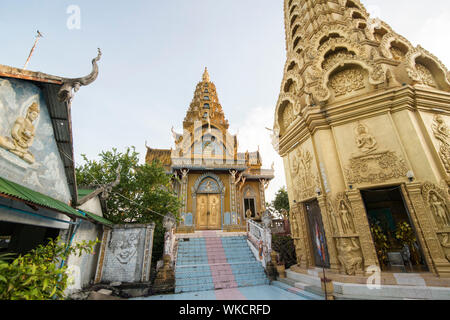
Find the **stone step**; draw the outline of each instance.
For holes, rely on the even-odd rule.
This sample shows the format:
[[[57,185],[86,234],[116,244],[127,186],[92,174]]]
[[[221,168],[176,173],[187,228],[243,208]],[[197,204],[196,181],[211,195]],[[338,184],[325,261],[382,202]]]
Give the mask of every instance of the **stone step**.
[[[176,285],[175,293],[200,291],[215,290],[221,289],[232,288],[251,286],[265,285],[269,284],[269,280],[266,278],[262,279],[258,279],[241,281],[232,281],[216,283],[217,284],[211,283],[206,284],[190,285],[185,286],[181,285]]]
[[[241,272],[235,272],[234,270],[227,268],[229,269],[217,270],[209,270],[194,272],[175,272],[175,278],[180,280],[185,279],[196,279],[212,277],[217,277],[230,276],[232,275],[236,277],[257,277],[261,276],[265,277],[266,276],[263,269],[257,268],[249,268],[245,270],[238,270]]]
[[[268,284],[269,281],[261,264],[257,260],[249,247],[245,236],[229,237],[214,237],[212,232],[210,237],[185,239],[179,237],[175,273],[175,284],[176,288],[175,292],[187,292],[219,289]]]
[[[289,284],[288,284],[283,281],[273,281],[272,284],[273,285],[278,287],[289,292],[303,297],[309,300],[324,300],[324,297],[301,288],[298,288],[302,286],[303,285],[299,283],[299,287],[296,286],[294,287]],[[302,284],[307,288],[311,285],[306,284]]]
[[[234,281],[239,282],[247,282],[255,280],[266,280],[267,278],[264,273],[249,273],[247,274],[243,274],[235,275],[231,274],[216,276],[211,275],[207,276],[198,277],[192,278],[176,278],[176,285],[186,286],[187,285],[207,284],[212,283],[218,283]]]

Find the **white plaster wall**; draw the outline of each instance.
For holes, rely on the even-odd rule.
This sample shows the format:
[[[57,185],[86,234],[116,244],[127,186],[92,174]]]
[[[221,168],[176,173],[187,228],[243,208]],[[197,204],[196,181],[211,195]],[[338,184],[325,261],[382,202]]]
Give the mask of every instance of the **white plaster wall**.
[[[98,255],[100,248],[100,244],[97,244],[94,248],[94,254],[88,254],[84,253],[80,258],[78,255],[71,255],[66,262],[74,284],[69,285],[66,291],[67,294],[77,291],[89,285],[94,279],[97,265]],[[80,242],[84,240],[86,241],[100,239],[102,234],[102,225],[97,225],[85,220],[80,220],[82,221],[75,235],[72,243]]]
[[[100,200],[98,196],[91,199],[82,205],[78,207],[80,210],[84,210],[94,214],[98,216],[103,217],[103,215]]]

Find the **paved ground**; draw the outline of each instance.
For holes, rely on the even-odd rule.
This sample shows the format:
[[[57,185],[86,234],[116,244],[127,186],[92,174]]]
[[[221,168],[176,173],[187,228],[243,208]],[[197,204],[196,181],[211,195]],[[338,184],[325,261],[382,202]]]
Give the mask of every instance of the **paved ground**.
[[[262,286],[244,287],[230,289],[225,289],[212,291],[194,292],[183,293],[177,294],[159,295],[141,298],[135,298],[129,300],[308,300],[307,298],[287,291],[272,285],[266,285]]]

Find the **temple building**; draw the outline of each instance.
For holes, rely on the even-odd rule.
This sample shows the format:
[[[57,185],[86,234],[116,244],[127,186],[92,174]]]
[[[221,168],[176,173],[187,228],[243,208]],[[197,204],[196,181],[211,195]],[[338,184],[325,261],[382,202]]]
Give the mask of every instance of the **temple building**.
[[[371,18],[359,0],[284,0],[287,58],[279,98],[275,113],[273,145],[283,159],[291,208],[290,219],[298,263],[290,270],[298,274],[313,274],[315,269],[324,267],[329,278],[342,282],[366,283],[370,271],[380,267],[383,284],[396,284],[395,272],[416,273],[428,285],[438,278],[450,278],[450,130],[450,74],[444,65],[431,53],[419,46],[414,46],[383,21]]]
[[[174,180],[174,187],[182,203],[180,211],[182,221],[177,228],[177,232],[192,232],[196,230],[216,230],[237,231],[245,229],[245,222],[247,218],[258,218],[265,209],[265,191],[274,175],[273,169],[262,169],[262,161],[259,151],[239,153],[237,136],[229,133],[229,125],[219,101],[215,85],[211,81],[206,68],[202,80],[197,84],[193,98],[183,123],[183,134],[176,133],[172,127],[172,132],[175,142],[174,148],[166,150],[147,148],[146,162],[150,163],[155,160],[159,160],[168,172],[179,178]]]

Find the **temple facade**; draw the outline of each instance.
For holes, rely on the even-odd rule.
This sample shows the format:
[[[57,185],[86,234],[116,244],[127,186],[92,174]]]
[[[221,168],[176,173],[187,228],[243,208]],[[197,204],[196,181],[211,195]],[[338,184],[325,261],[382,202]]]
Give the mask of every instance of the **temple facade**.
[[[287,59],[278,102],[276,107],[273,140],[274,146],[283,159],[291,208],[290,219],[298,263],[292,270],[299,273],[306,273],[318,267],[327,269],[331,278],[343,281],[364,283],[369,270],[381,269],[385,283],[389,283],[392,272],[413,272],[443,278],[450,278],[450,133],[448,125],[450,120],[450,74],[444,65],[431,53],[419,46],[414,46],[383,21],[371,18],[359,0],[284,0]]]
[[[174,148],[164,150],[147,147],[146,163],[150,163],[155,160],[160,161],[169,173],[175,175],[174,188],[183,204],[180,210],[182,221],[177,228],[177,232],[192,232],[196,230],[216,230],[237,231],[245,229],[245,221],[249,218],[257,219],[265,209],[265,191],[274,175],[273,169],[262,169],[262,161],[259,151],[238,153],[238,139],[236,135],[231,135],[228,130],[229,125],[219,101],[215,85],[211,80],[206,68],[201,81],[197,84],[193,98],[183,123],[183,133],[179,134],[172,129],[175,144]]]

